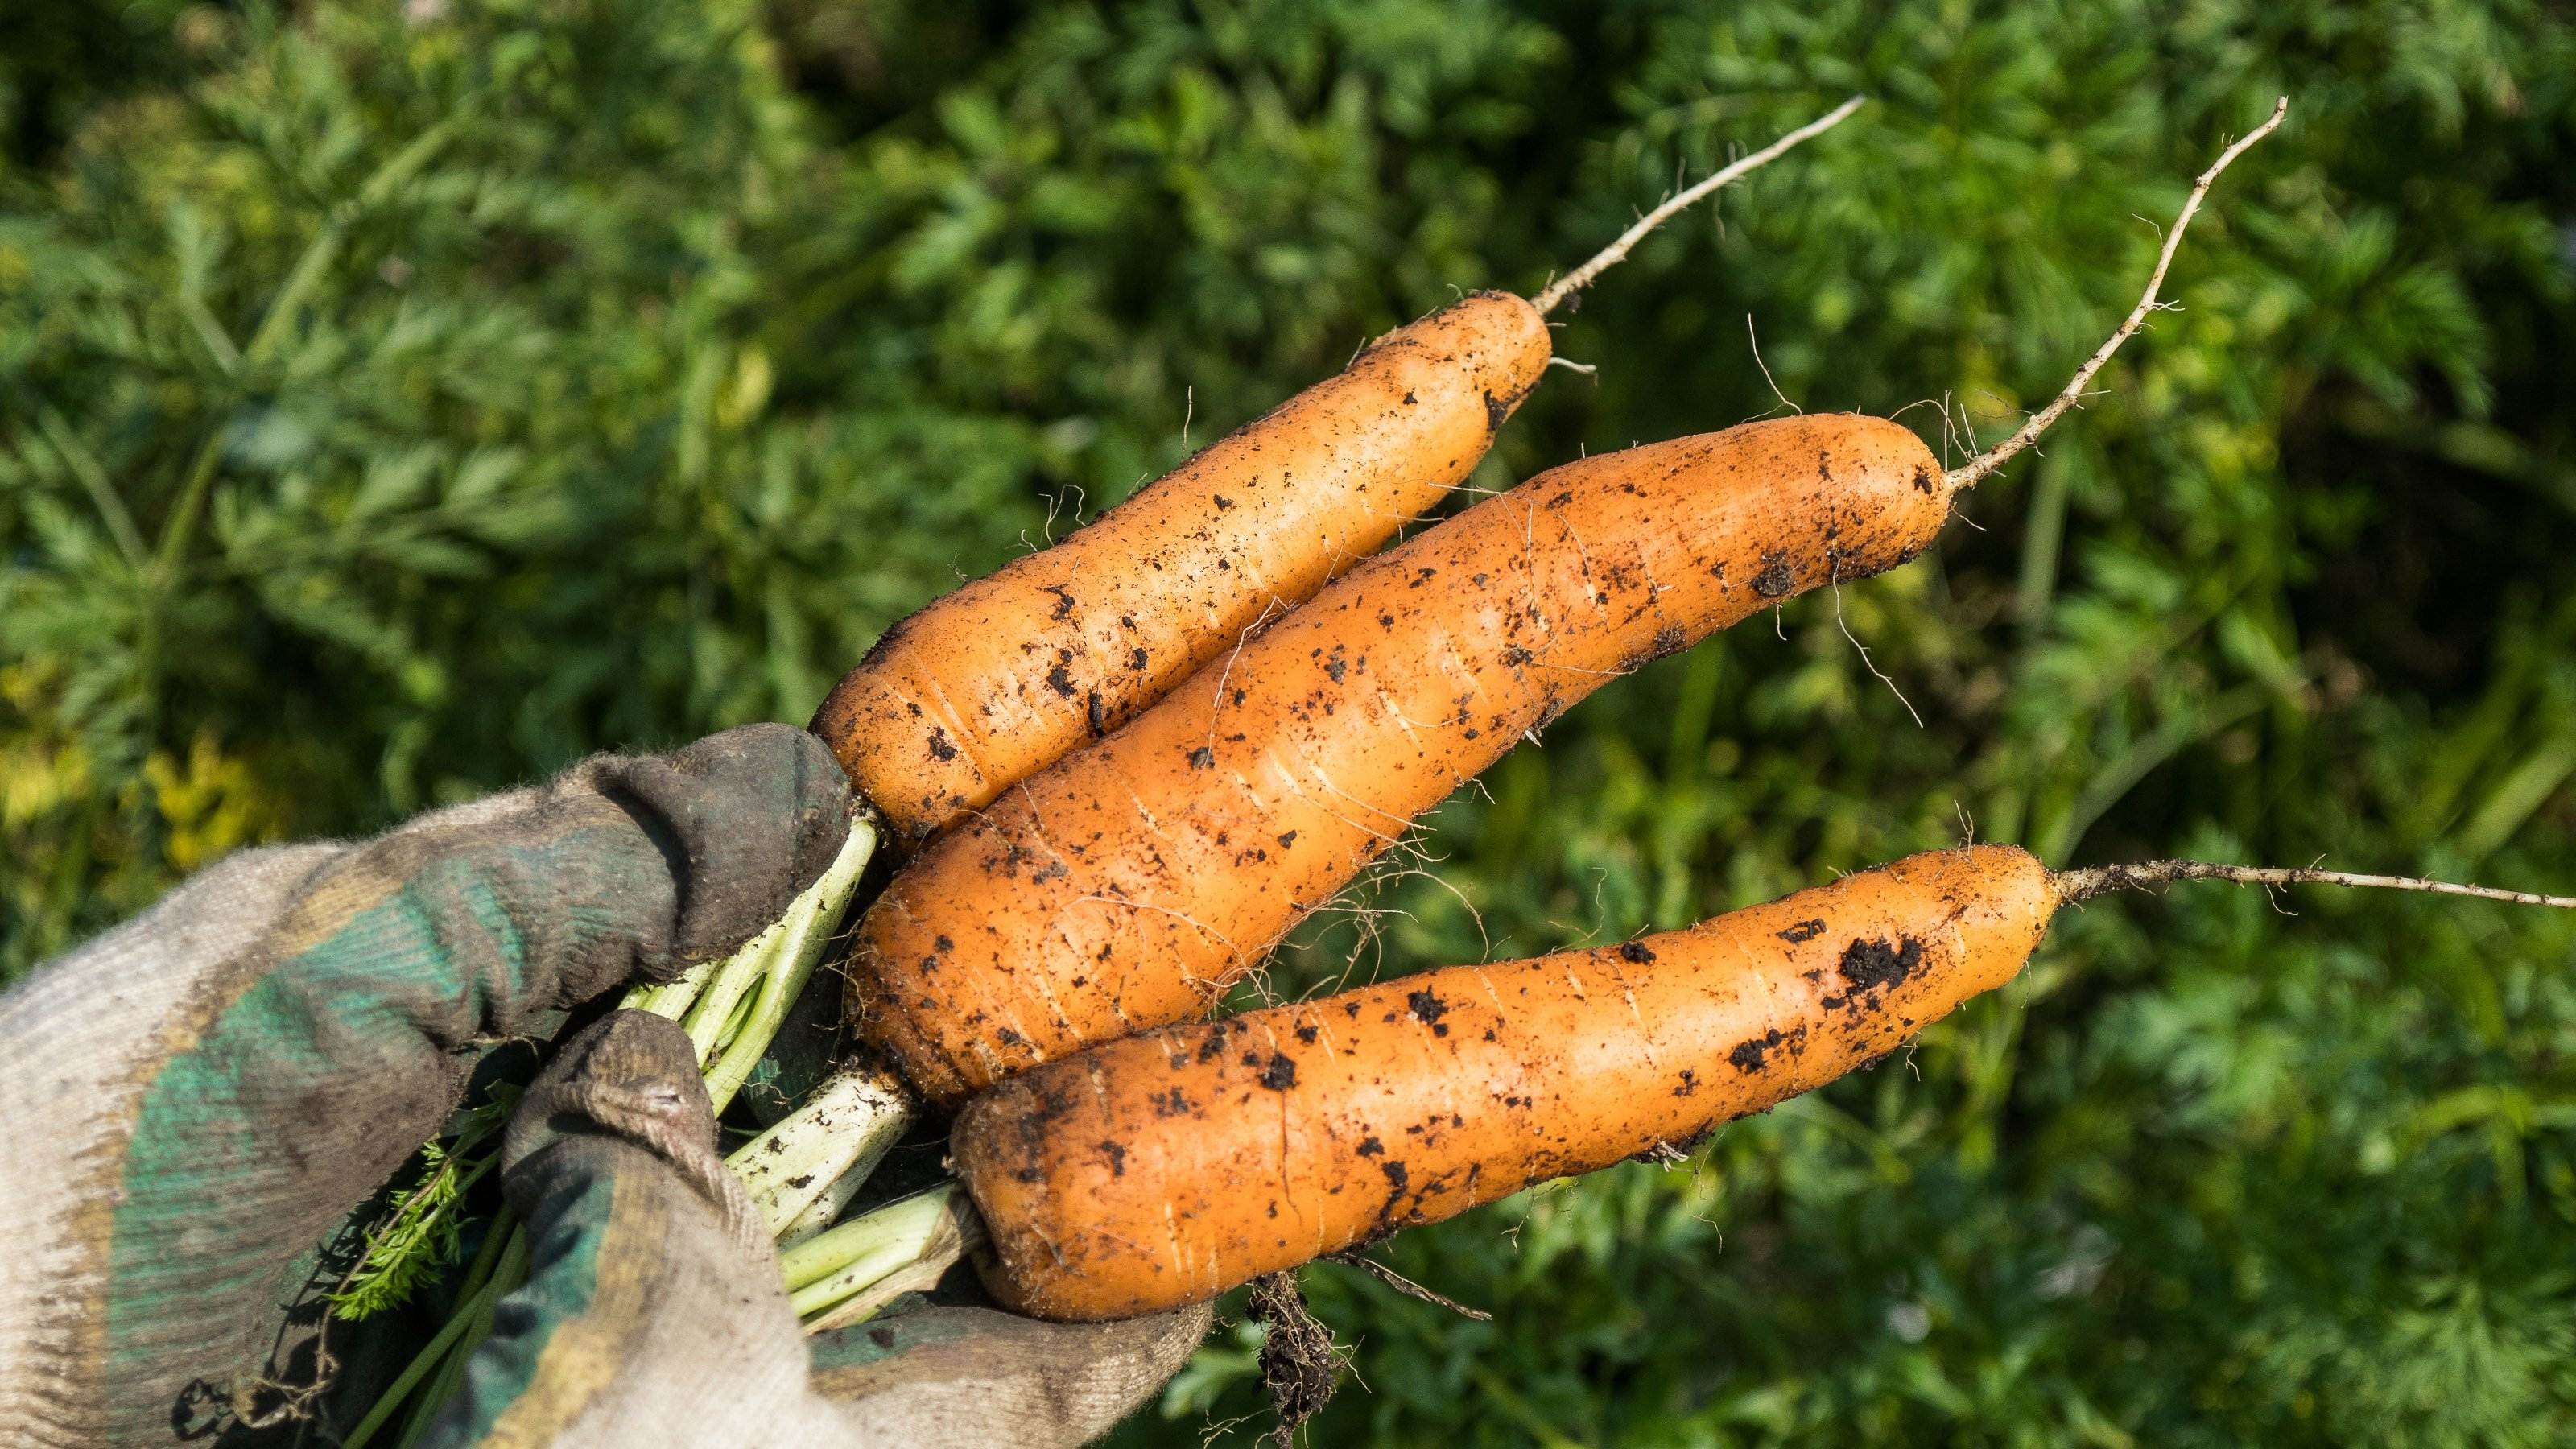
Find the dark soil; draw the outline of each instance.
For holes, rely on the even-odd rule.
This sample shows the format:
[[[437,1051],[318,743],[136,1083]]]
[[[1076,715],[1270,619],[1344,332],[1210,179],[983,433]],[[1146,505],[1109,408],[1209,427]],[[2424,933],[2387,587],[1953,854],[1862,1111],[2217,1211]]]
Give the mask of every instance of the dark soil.
[[[1259,1358],[1264,1384],[1280,1420],[1272,1441],[1282,1449],[1291,1449],[1298,1429],[1333,1397],[1343,1359],[1328,1329],[1309,1312],[1293,1269],[1265,1275],[1251,1283],[1250,1316],[1268,1329]]]

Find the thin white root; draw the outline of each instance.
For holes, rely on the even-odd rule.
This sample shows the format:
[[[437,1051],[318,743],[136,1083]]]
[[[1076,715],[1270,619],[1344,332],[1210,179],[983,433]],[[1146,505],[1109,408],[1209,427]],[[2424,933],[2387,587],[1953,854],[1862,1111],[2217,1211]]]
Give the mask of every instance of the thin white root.
[[[1391,1268],[1355,1251],[1333,1255],[1329,1260],[1364,1270],[1400,1293],[1434,1305],[1475,1321],[1490,1322],[1494,1318],[1490,1312],[1470,1307],[1408,1279]]]
[[[1826,115],[1781,137],[1774,143],[1735,162],[1663,202],[1591,258],[1550,284],[1530,300],[1543,317],[1627,256],[1636,244],[1674,215],[1713,192],[1743,177],[1811,138],[1833,128],[1859,108],[1867,98],[1857,94]]]
[[[1746,317],[1749,344],[1752,355],[1766,382],[1780,403],[1794,413],[1802,414],[1804,410],[1788,399],[1780,389],[1759,353],[1758,336],[1755,331],[1753,314],[1747,312]]]
[[[2402,890],[2563,909],[2576,909],[2576,897],[2543,894],[2409,877],[2350,873],[2312,868],[2264,868],[2185,860],[2164,860],[2130,864],[2105,865],[2064,871],[2055,875],[2060,902],[2074,904],[2113,890],[2148,889],[2180,881],[2213,880],[2270,886],[2311,884]]]
[[[2268,120],[2227,147],[2197,181],[2165,239],[2143,295],[2121,325],[2049,404],[2027,418],[2019,429],[2001,443],[1949,472],[1945,478],[1951,492],[1971,487],[2029,446],[2066,411],[2077,405],[2092,377],[2138,329],[2157,306],[2158,291],[2188,226],[2217,178],[2246,150],[2276,129],[2286,117],[2287,97],[2282,96]]]
[[[1924,728],[1924,723],[1920,715],[1891,677],[1876,665],[1867,648],[1852,630],[1844,618],[1838,579],[1833,586],[1836,624],[1848,642],[1852,644],[1862,660],[1866,670],[1884,684],[1906,709],[1919,729]]]

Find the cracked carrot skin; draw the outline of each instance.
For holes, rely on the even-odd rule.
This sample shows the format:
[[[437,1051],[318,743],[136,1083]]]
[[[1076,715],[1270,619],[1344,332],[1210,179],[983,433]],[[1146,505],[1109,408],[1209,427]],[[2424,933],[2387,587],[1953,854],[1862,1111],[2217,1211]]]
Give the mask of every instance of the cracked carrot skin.
[[[1342,370],[1214,444],[1063,541],[963,586],[893,626],[828,697],[812,724],[903,842],[922,840],[1078,746],[1117,728],[1271,612],[1295,605],[1383,543],[1470,473],[1551,357],[1548,328],[1526,300],[1482,291],[1379,339]]]
[[[1875,1061],[1966,1000],[2013,978],[2038,944],[2058,900],[2050,873],[2030,854],[2005,845],[1922,854],[1681,930],[1628,943],[1488,966],[1446,968],[1306,1002],[1119,1040],[1017,1076],[970,1103],[956,1123],[951,1155],[992,1236],[981,1273],[1005,1306],[1043,1319],[1118,1319],[1205,1300],[1256,1277],[1497,1200],[1541,1180],[1597,1170],[1664,1144],[1682,1144]]]
[[[1947,517],[1950,492],[1923,442],[1894,422],[1852,415],[1805,415],[1596,456],[1542,474],[1374,557],[1194,676],[1127,726],[1031,778],[924,851],[892,881],[862,924],[849,1012],[860,1033],[892,1054],[916,1087],[946,1106],[1006,1075],[1103,1040],[1197,1016],[1305,914],[1338,893],[1430,807],[1605,680],[1808,589],[1886,570],[1926,549]]]

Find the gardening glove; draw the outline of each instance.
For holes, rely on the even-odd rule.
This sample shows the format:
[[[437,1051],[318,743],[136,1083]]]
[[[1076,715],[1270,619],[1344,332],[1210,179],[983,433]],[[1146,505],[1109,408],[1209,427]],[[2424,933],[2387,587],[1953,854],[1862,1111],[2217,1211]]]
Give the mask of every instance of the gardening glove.
[[[831,1445],[1044,1446],[1077,1444],[1107,1429],[1176,1371],[1208,1326],[1205,1307],[1110,1326],[1053,1326],[978,1307],[923,1308],[806,1339],[791,1312],[768,1231],[720,1155],[713,1114],[689,1037],[675,1023],[643,1011],[618,1011],[570,1042],[516,1108],[501,1151],[506,1195],[529,1229],[529,1280],[497,1309],[493,1330],[427,1437],[430,1444],[737,1445],[776,1449]]]
[[[657,980],[728,951],[773,920],[836,854],[848,831],[848,785],[819,742],[787,726],[749,726],[663,757],[596,757],[546,785],[431,814],[372,841],[248,851],[200,874],[143,917],[98,938],[0,997],[0,1180],[12,1188],[14,1242],[0,1257],[0,1446],[136,1444],[237,1435],[262,1422],[309,1430],[330,1366],[317,1246],[450,1117],[482,1049],[502,1040],[551,1033],[564,1011],[639,976]],[[775,1261],[739,1285],[735,1312],[774,1312]]]

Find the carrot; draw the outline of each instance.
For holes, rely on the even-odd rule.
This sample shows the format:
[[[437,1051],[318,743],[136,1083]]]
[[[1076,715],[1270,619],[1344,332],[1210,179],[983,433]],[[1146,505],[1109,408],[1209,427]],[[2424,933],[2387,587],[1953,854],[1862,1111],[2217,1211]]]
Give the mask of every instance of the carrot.
[[[2576,900],[2393,878],[2171,862],[2054,873],[2014,846],[1978,846],[1919,855],[1672,933],[1506,964],[1447,968],[1209,1024],[1172,1027],[1110,1043],[1013,1078],[970,1104],[956,1123],[950,1154],[991,1235],[983,1276],[1004,1305],[1042,1318],[1113,1319],[1203,1300],[1262,1275],[1494,1201],[1541,1180],[1592,1171],[1705,1134],[1873,1062],[1973,996],[2011,980],[2034,952],[2055,910],[2105,890],[2192,879],[2399,886],[2570,908]]]
[[[2038,437],[2149,312],[2183,231],[2219,172],[2282,119],[2279,109],[2199,178],[2136,308],[2053,404],[1997,449],[1946,472],[1916,435],[1891,421],[1855,415],[1800,415],[1593,457],[1544,473],[1367,561],[1105,739],[1031,778],[901,871],[865,919],[851,979],[850,1018],[929,1096],[948,1105],[1002,1077],[1093,1043],[1200,1014],[1301,918],[1340,891],[1427,809],[1601,683],[1802,591],[1869,576],[1914,558],[1936,538],[1957,495]]]
[[[924,839],[1078,746],[1108,733],[1210,660],[1267,615],[1304,600],[1462,482],[1551,360],[1545,316],[1672,213],[1837,123],[1860,104],[1859,97],[1670,200],[1595,257],[1530,300],[1481,291],[1377,340],[1346,367],[1208,448],[1062,542],[963,586],[890,628],[826,700],[811,724],[904,842]]]
[[[864,920],[852,979],[859,1030],[893,1054],[918,1089],[943,1102],[1079,1046],[1199,1014],[1306,912],[1341,890],[1421,813],[1606,680],[1805,589],[1890,568],[1927,547],[1947,515],[1938,465],[1915,434],[1885,420],[1810,415],[1602,455],[1553,470],[1472,508],[1366,563],[1107,738],[1039,773],[929,847],[893,879]]]
[[[1379,340],[1342,371],[1211,446],[1064,541],[962,586],[891,628],[824,702],[812,725],[902,839],[920,840],[1080,744],[1110,731],[1221,650],[1268,608],[1305,599],[1343,567],[1367,555],[1466,476],[1549,360],[1547,327],[1523,299],[1479,292]]]

